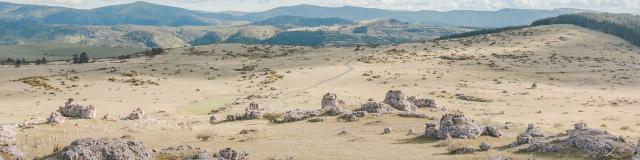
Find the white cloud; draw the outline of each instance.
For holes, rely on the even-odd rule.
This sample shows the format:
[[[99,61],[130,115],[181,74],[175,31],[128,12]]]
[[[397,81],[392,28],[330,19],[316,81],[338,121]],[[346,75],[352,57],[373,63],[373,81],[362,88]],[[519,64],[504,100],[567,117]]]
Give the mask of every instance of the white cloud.
[[[248,11],[265,10],[281,6],[295,5],[300,4],[310,4],[328,6],[342,6],[346,5],[390,9],[413,10],[459,10],[463,9],[482,10],[495,10],[503,8],[551,9],[556,8],[579,8],[615,12],[640,12],[640,0],[144,0],[149,2],[201,10],[214,11],[231,10]],[[65,6],[79,8],[93,8],[101,6],[133,2],[138,0],[4,0],[6,1],[20,3],[29,3],[51,5]]]

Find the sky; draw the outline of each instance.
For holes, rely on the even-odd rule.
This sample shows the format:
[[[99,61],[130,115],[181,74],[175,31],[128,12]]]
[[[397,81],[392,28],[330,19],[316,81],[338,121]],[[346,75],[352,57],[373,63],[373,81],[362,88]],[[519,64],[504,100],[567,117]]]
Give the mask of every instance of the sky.
[[[307,4],[334,7],[347,5],[354,6],[374,8],[402,10],[437,10],[441,11],[454,10],[496,10],[504,8],[539,9],[570,8],[576,8],[621,13],[640,13],[640,0],[142,0],[148,2],[179,7],[196,10],[209,11],[241,11],[246,12],[261,11],[283,6],[289,6],[301,4]],[[62,6],[76,8],[89,9],[103,6],[135,2],[140,0],[0,0],[8,2]]]

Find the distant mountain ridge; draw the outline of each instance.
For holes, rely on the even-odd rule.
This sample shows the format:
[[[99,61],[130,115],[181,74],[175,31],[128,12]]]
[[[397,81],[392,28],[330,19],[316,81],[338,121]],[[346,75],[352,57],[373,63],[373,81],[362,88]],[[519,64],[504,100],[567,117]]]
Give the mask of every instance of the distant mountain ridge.
[[[297,16],[288,16],[284,15],[286,16],[279,16],[251,23],[253,25],[270,25],[286,27],[289,26],[302,26],[309,27],[324,26],[341,25],[345,25],[354,23],[355,22],[339,18],[312,18]]]
[[[284,16],[294,16],[310,18],[338,18],[353,21],[359,21],[371,19],[396,19],[404,22],[443,26],[492,27],[499,27],[529,24],[536,20],[566,14],[582,12],[591,12],[587,10],[571,9],[566,8],[551,10],[505,9],[494,11],[484,11],[458,10],[442,12],[438,11],[417,11],[389,10],[348,6],[340,7],[326,7],[310,5],[301,5],[280,7],[265,11],[249,13],[235,12],[226,12],[216,13],[192,10],[144,2],[140,2],[102,7],[93,9],[77,9],[61,7],[0,2],[0,19],[33,19],[49,24],[98,25],[121,25],[125,24],[146,25],[185,26],[231,25],[262,21]]]
[[[38,5],[20,4],[16,4],[4,2],[0,2],[0,19],[7,19],[17,20],[26,19],[31,19],[43,22],[47,24],[93,25],[121,25],[125,24],[146,25],[182,26],[189,25],[195,26],[216,25],[222,25],[239,24],[243,21],[238,21],[231,15],[219,13],[211,13],[189,10],[181,8],[161,5],[145,2],[140,2],[102,7],[88,10]]]

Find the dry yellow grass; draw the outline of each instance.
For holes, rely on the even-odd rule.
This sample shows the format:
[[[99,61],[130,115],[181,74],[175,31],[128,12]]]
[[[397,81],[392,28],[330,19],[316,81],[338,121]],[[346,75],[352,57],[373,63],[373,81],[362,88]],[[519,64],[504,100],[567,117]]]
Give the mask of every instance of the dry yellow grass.
[[[293,157],[300,159],[488,159],[495,156],[504,156],[519,159],[582,159],[572,154],[548,155],[518,153],[515,148],[505,147],[532,122],[550,133],[560,133],[576,122],[588,122],[592,127],[603,126],[612,134],[636,137],[640,135],[636,124],[640,119],[638,107],[640,78],[638,48],[616,37],[570,25],[555,25],[538,27],[483,37],[475,37],[445,41],[367,48],[363,51],[354,51],[356,47],[297,48],[292,52],[288,50],[292,47],[269,46],[271,52],[261,52],[263,58],[226,53],[246,53],[256,47],[234,44],[224,44],[168,50],[169,54],[148,58],[131,59],[123,63],[108,61],[80,65],[54,64],[16,68],[9,66],[0,66],[0,123],[18,123],[31,118],[40,122],[68,98],[79,99],[79,103],[94,104],[98,111],[98,117],[107,114],[124,116],[137,107],[144,108],[154,120],[131,121],[72,120],[59,126],[39,125],[34,129],[26,129],[19,132],[19,147],[31,156],[42,156],[50,153],[56,144],[65,145],[78,138],[87,137],[118,137],[126,135],[144,142],[150,149],[188,144],[214,151],[228,147],[248,151],[254,159]],[[319,123],[300,122],[287,124],[276,124],[263,120],[218,123],[210,124],[207,114],[212,109],[224,107],[217,115],[222,119],[228,114],[241,113],[253,100],[278,112],[296,109],[319,109],[321,96],[328,92],[334,92],[346,102],[345,108],[354,109],[371,98],[381,102],[389,89],[401,90],[408,95],[435,99],[438,105],[452,111],[460,110],[478,123],[500,126],[508,125],[511,129],[502,129],[505,135],[501,138],[481,137],[477,139],[456,141],[462,145],[477,146],[482,142],[487,142],[498,148],[490,151],[463,155],[450,155],[445,147],[436,147],[440,142],[406,134],[410,128],[419,132],[424,130],[424,123],[431,120],[390,116],[370,116],[355,122],[338,121],[335,117],[329,117]],[[64,73],[80,77],[73,83],[83,87],[66,88],[53,95],[32,91],[34,87],[15,80],[24,77],[43,75],[49,76],[49,84],[56,85],[65,80]],[[159,84],[138,86],[107,81],[109,77],[121,77],[122,75],[99,69],[112,67],[125,71],[135,71],[146,80],[151,80]],[[472,95],[493,101],[486,103],[456,99],[456,94]],[[199,141],[196,136],[204,130],[215,130],[215,136],[207,141]],[[418,111],[433,117],[440,117],[444,112],[422,109]],[[241,72],[235,70],[251,64],[257,65],[256,69]],[[185,55],[186,52],[209,52],[205,56]],[[395,131],[384,136],[380,134],[386,126]],[[377,57],[366,63],[357,60],[367,56]],[[256,133],[238,134],[244,129],[257,129]],[[275,74],[263,74],[266,67]]]

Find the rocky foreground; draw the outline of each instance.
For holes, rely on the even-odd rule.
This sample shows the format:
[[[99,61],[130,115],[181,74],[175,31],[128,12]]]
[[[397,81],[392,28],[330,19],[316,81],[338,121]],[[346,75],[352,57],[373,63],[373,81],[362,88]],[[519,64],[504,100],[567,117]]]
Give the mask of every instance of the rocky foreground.
[[[341,107],[345,102],[334,93],[326,93],[321,100],[321,108],[317,110],[294,110],[283,113],[274,113],[267,107],[261,106],[257,103],[251,103],[245,110],[244,114],[228,115],[225,120],[219,120],[215,114],[208,120],[213,124],[225,122],[258,119],[267,119],[274,123],[291,123],[306,120],[310,122],[322,122],[325,118],[334,117],[348,122],[355,121],[367,116],[394,115],[410,118],[431,118],[415,110],[419,107],[425,107],[438,108],[433,100],[406,96],[399,90],[388,91],[383,102],[376,102],[372,99],[362,104],[360,108],[350,111]],[[591,159],[640,159],[640,145],[629,142],[625,137],[611,135],[607,131],[588,128],[587,123],[575,123],[574,128],[564,133],[555,135],[549,134],[532,124],[527,127],[524,133],[520,134],[512,144],[506,147],[515,148],[519,147],[521,152],[550,154],[577,151]],[[182,159],[205,160],[211,159],[228,160],[249,160],[250,154],[244,151],[239,151],[229,148],[222,149],[212,154],[206,149],[184,145],[160,149],[148,149],[143,142],[132,140],[126,136],[119,138],[88,138],[78,139],[63,148],[55,147],[53,153],[42,158],[48,160],[77,160],[81,159],[92,160],[139,159]],[[445,140],[452,139],[475,139],[481,136],[489,136],[495,138],[501,138],[503,134],[498,127],[477,125],[474,121],[466,118],[464,114],[458,111],[454,111],[442,116],[437,124],[433,123],[427,123],[423,134],[419,134],[411,129],[407,135],[416,135],[421,139]],[[16,126],[0,126],[0,160],[17,160],[28,159],[16,146],[16,128],[32,128],[38,125],[58,125],[65,122],[66,118],[83,119],[96,119],[96,110],[92,105],[73,104],[73,99],[69,99],[58,111],[52,113],[46,123],[36,124],[23,124]],[[464,154],[492,150],[492,145],[483,141],[478,148],[470,146],[449,146],[448,150],[452,154]],[[139,108],[119,120],[136,120],[148,118],[143,110]],[[387,127],[380,134],[389,134],[393,132],[393,128]],[[101,120],[110,121],[118,120],[106,115]]]

